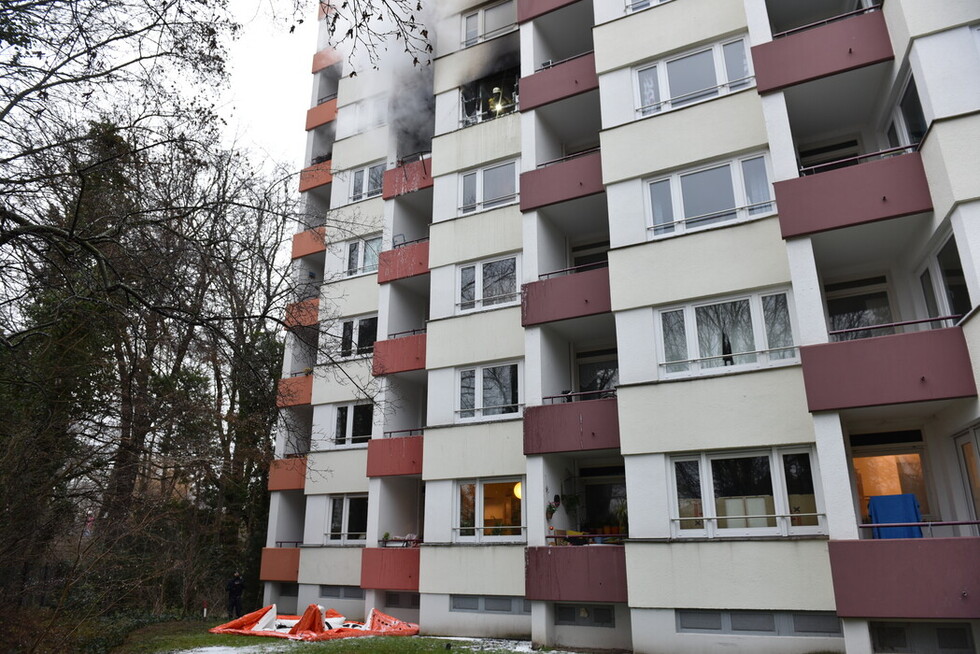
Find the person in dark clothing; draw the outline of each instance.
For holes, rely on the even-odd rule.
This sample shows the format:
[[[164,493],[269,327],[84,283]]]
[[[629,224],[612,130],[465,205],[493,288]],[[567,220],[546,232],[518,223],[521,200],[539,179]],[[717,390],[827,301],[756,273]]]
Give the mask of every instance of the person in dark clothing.
[[[229,619],[235,619],[243,616],[243,612],[241,600],[244,588],[244,583],[239,572],[235,572],[230,580],[226,583],[226,589],[228,596],[228,613]]]

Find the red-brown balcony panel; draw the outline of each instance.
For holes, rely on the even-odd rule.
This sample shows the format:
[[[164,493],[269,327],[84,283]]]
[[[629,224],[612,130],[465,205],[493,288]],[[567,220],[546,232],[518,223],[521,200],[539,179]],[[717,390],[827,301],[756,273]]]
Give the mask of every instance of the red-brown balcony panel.
[[[382,548],[365,548],[362,553],[362,559],[360,584],[361,588],[400,591],[419,591],[420,549],[403,547],[384,547]]]
[[[312,298],[303,301],[294,303],[287,305],[285,319],[285,324],[287,328],[302,326],[311,326],[317,324],[319,317],[319,298]]]
[[[525,408],[523,424],[525,455],[607,449],[618,449],[620,445],[617,399],[613,398],[586,399]],[[581,397],[588,398],[591,394],[582,394]],[[579,397],[572,395],[568,399]]]
[[[880,10],[854,15],[808,29],[796,30],[769,42],[751,47],[758,92],[763,93],[886,61],[892,60],[894,56],[883,14]]]
[[[274,460],[270,466],[268,478],[268,490],[273,491],[302,490],[305,488],[306,464],[306,456]]]
[[[337,115],[337,99],[334,98],[321,103],[316,106],[309,109],[307,113],[306,124],[305,130],[311,130],[335,120]]]
[[[782,237],[788,238],[909,215],[932,210],[932,202],[921,156],[918,151],[834,169],[780,182],[774,184]]]
[[[525,599],[536,601],[603,602],[622,603],[627,601],[625,550],[622,545],[603,545],[599,546],[570,546],[528,547],[526,555],[525,584]]]
[[[335,64],[342,60],[342,56],[338,51],[333,48],[328,47],[314,54],[312,64],[312,73],[315,74],[326,68]]]
[[[520,111],[524,112],[540,106],[598,88],[598,79],[595,67],[595,56],[592,51],[557,63],[520,80]]]
[[[407,244],[390,250],[384,251],[380,253],[378,265],[378,283],[384,283],[429,273],[429,240],[425,240]]]
[[[386,200],[433,186],[433,179],[431,175],[431,158],[425,157],[418,160],[402,164],[394,168],[385,171],[383,178],[382,197]]]
[[[300,174],[299,192],[304,192],[312,189],[332,182],[332,161],[328,161],[312,165],[302,170]]]
[[[517,9],[517,19],[520,24],[550,12],[575,3],[580,0],[518,0]]]
[[[292,241],[291,259],[295,259],[325,251],[325,232],[323,227],[318,227],[294,234]]]
[[[837,613],[842,618],[875,618],[939,620],[980,618],[980,538],[965,537],[961,538],[937,538],[829,541],[829,550]]]
[[[388,438],[373,439],[368,442],[367,467],[367,477],[375,477],[405,475],[418,475],[422,473],[423,436],[404,436]]]
[[[948,328],[800,347],[808,407],[811,412],[871,406],[918,402],[976,396],[977,392],[966,342],[961,327]]]
[[[424,369],[426,354],[426,334],[421,333],[375,342],[372,365],[372,375],[377,376]]]
[[[277,398],[277,406],[280,408],[293,406],[310,405],[312,397],[313,375],[301,375],[281,379],[278,381]]]
[[[522,296],[522,325],[527,326],[567,319],[611,312],[611,302],[608,267],[598,268],[524,284]]]
[[[520,174],[520,209],[525,212],[549,205],[602,192],[606,189],[602,182],[601,154],[598,150],[577,154],[543,165],[535,170]]]
[[[260,580],[265,581],[297,582],[298,576],[300,548],[263,548],[260,566]]]

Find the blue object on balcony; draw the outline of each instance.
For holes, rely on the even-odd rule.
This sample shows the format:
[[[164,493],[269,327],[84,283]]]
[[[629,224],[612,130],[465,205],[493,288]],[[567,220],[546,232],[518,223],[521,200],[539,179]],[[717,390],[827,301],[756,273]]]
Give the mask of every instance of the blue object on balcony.
[[[914,494],[896,494],[898,495],[872,496],[869,500],[869,511],[871,523],[875,524],[892,523],[916,523],[922,521],[918,500]],[[873,527],[873,535],[876,539],[921,538],[922,534],[921,528],[917,526],[904,526],[900,527]]]

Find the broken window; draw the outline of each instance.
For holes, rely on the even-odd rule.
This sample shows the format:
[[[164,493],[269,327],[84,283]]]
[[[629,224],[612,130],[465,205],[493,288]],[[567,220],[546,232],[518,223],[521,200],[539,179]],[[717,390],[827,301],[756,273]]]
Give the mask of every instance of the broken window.
[[[498,72],[461,87],[462,119],[464,126],[493,119],[516,111],[518,106],[518,89],[519,69],[517,67]]]

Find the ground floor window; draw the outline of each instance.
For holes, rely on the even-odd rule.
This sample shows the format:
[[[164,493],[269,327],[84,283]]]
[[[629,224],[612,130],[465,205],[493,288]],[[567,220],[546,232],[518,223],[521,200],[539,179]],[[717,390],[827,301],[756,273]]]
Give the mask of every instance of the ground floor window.
[[[612,605],[588,605],[566,604],[555,604],[555,625],[603,627],[615,628],[615,611]]]
[[[470,595],[450,595],[450,611],[459,612],[471,612],[505,614],[531,614],[530,602],[519,596],[492,596]]]
[[[842,636],[840,621],[836,614],[832,612],[737,611],[703,610],[690,609],[675,611],[677,631],[683,633],[708,633],[742,635],[801,636],[813,636],[838,637]]]
[[[970,625],[966,623],[891,622],[870,622],[874,652],[881,653],[915,652],[925,654],[973,654],[975,650]]]
[[[330,585],[319,585],[319,596],[324,598],[347,599],[364,599],[364,590],[358,586]]]
[[[385,607],[390,608],[395,608],[418,609],[420,606],[420,597],[419,593],[405,592],[397,592],[389,591],[385,593]]]

